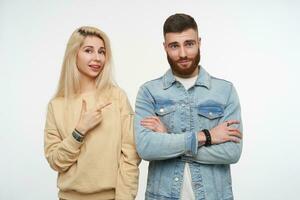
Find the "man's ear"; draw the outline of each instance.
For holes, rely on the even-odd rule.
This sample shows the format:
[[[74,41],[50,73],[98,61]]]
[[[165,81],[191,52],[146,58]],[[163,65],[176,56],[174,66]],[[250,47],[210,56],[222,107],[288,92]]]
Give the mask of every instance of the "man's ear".
[[[163,44],[165,51],[167,51],[167,47],[166,42],[163,42]]]

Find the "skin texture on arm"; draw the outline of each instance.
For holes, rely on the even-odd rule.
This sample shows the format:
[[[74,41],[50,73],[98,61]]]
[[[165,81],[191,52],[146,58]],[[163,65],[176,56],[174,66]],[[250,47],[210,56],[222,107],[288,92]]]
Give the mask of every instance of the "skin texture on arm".
[[[127,98],[125,94],[121,93],[120,97],[121,103],[120,102],[121,108],[121,122],[122,130],[121,153],[121,158],[119,164],[117,183],[116,192],[116,200],[134,200],[136,196],[138,187],[138,183],[139,171],[138,166],[141,160],[137,154],[134,142],[133,127],[133,120],[134,114]]]

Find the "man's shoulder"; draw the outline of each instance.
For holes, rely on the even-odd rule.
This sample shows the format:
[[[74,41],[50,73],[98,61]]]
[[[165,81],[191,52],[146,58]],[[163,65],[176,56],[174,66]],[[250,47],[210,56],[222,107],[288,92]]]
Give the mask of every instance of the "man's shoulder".
[[[211,83],[213,87],[222,87],[231,88],[233,85],[233,83],[225,79],[219,78],[212,76],[210,76],[211,80]]]
[[[222,84],[232,85],[232,82],[228,80],[225,79],[212,76],[211,75],[211,80]]]
[[[158,77],[158,78],[147,81],[141,85],[141,88],[155,88],[162,87],[163,83],[163,76],[162,76]]]

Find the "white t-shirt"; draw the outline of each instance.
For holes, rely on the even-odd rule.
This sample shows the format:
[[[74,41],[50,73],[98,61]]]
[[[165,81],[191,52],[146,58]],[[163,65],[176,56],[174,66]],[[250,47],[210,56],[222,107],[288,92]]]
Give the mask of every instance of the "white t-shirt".
[[[182,188],[181,193],[181,200],[195,200],[195,197],[192,186],[192,180],[189,165],[188,163],[185,163],[184,176]],[[198,76],[193,77],[189,78],[183,78],[175,76],[175,79],[181,83],[185,88],[187,90],[192,87],[195,83],[198,77]]]

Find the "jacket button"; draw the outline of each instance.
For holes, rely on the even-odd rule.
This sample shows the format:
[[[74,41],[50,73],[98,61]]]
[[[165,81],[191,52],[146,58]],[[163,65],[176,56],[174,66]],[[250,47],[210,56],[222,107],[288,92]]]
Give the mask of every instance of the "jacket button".
[[[163,112],[164,112],[164,109],[162,108],[158,111]]]
[[[211,112],[207,113],[211,116],[214,114]]]
[[[177,176],[174,180],[177,182],[179,179]]]

